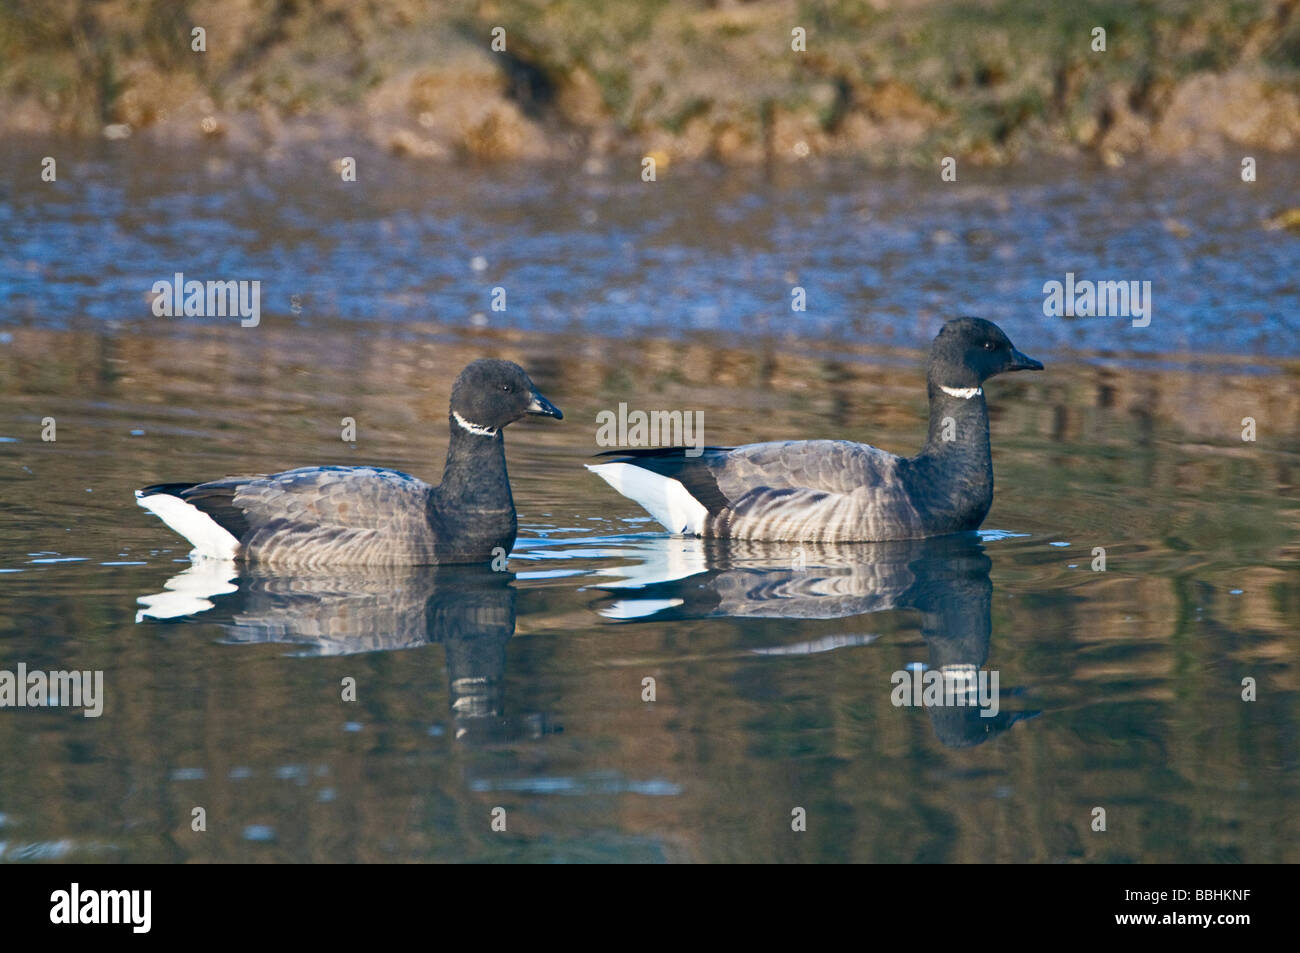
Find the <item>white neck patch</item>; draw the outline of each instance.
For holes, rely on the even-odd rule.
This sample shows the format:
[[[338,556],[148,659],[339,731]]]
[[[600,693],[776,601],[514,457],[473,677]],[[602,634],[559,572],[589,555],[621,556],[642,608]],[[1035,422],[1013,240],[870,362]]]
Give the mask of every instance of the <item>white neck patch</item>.
[[[970,399],[978,395],[982,394],[982,389],[978,387],[972,388],[950,388],[946,386],[940,385],[942,391],[950,396],[965,399]]]
[[[498,433],[497,429],[490,428],[478,425],[468,421],[457,412],[453,410],[451,415],[461,427],[472,434],[483,436],[494,436]]]

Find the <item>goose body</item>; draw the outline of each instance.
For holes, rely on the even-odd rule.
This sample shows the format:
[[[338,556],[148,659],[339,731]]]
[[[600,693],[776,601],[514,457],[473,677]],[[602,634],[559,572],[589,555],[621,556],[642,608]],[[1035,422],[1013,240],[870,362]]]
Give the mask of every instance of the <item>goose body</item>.
[[[973,317],[948,321],[933,343],[928,371],[930,427],[927,443],[919,454],[906,459],[865,444],[841,440],[780,441],[731,448],[709,447],[697,456],[687,456],[684,447],[610,452],[611,461],[587,466],[622,494],[636,501],[673,534],[752,540],[837,542],[917,539],[977,529],[987,514],[993,498],[993,476],[984,381],[997,373],[1043,367],[1018,351],[996,325]]]
[[[453,389],[449,419],[450,440],[442,482],[437,487],[397,470],[367,466],[304,467],[267,475],[226,478],[209,482],[156,484],[136,491],[136,501],[193,544],[193,555],[297,567],[337,565],[387,566],[485,562],[512,549],[518,523],[506,468],[503,427],[527,414],[562,418],[561,412],[537,392],[523,370],[511,362],[480,360],[463,370]]]

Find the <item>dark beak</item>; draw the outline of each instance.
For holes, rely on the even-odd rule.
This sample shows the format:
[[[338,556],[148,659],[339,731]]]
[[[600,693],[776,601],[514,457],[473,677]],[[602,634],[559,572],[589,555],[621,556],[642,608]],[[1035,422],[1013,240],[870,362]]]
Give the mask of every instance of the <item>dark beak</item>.
[[[1040,362],[1028,357],[1013,347],[1011,361],[1004,369],[1005,372],[1027,370],[1040,370],[1044,369],[1044,365]]]
[[[534,389],[531,401],[525,410],[527,414],[551,417],[557,419],[563,419],[563,414],[557,407]]]

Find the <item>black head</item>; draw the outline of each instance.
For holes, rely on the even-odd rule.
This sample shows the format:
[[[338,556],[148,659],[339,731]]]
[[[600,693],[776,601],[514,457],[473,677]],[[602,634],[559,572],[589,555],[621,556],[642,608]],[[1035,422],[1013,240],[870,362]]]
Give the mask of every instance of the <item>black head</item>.
[[[988,378],[1000,373],[1023,370],[1042,370],[1044,365],[1017,350],[1003,331],[992,322],[974,317],[963,317],[946,322],[932,344],[927,378],[931,384],[952,389],[977,388]]]
[[[481,428],[496,430],[528,414],[562,418],[562,412],[539,393],[523,369],[513,362],[491,359],[479,359],[468,365],[459,375],[453,387],[449,409],[461,418],[462,426],[470,425]]]

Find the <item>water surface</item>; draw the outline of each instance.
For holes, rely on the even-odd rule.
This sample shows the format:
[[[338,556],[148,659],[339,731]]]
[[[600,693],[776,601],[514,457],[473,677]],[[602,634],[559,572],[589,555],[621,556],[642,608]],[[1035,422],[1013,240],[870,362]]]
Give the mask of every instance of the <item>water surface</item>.
[[[10,179],[0,206],[0,668],[102,669],[108,698],[98,720],[61,708],[0,710],[0,859],[120,861],[1296,861],[1298,585],[1296,239],[1257,226],[1278,190],[1231,196],[1206,173],[998,172],[945,193],[926,176],[873,179],[849,169],[746,178],[703,169],[659,192],[610,170],[429,169],[384,163],[353,192],[286,159],[180,161],[124,150],[71,160],[48,195]],[[893,546],[726,548],[671,538],[579,464],[595,451],[596,413],[618,406],[702,411],[709,443],[843,436],[910,453],[925,434],[921,347],[945,316],[964,310],[994,318],[1048,371],[989,383],[997,496],[981,535]],[[447,390],[460,366],[483,354],[520,360],[566,418],[512,425],[506,443],[522,531],[506,573],[474,568],[277,576],[190,565],[184,543],[132,502],[135,486],[316,463],[378,463],[437,480],[445,447]],[[1042,317],[1041,282],[1098,267],[1160,282],[1153,326]],[[177,270],[199,276],[266,281],[263,322],[152,318],[144,293]],[[956,680],[998,672],[998,714],[893,705],[894,673],[935,671]],[[791,317],[789,287],[809,287],[810,312]],[[508,288],[508,311],[490,311],[491,287]],[[194,807],[206,809],[207,831],[190,830]],[[1258,701],[1242,701],[1242,679],[1257,681]],[[343,417],[356,420],[356,441],[340,440]],[[1256,420],[1257,440],[1242,441],[1242,418]],[[1107,810],[1107,831],[1090,829],[1097,806]]]

